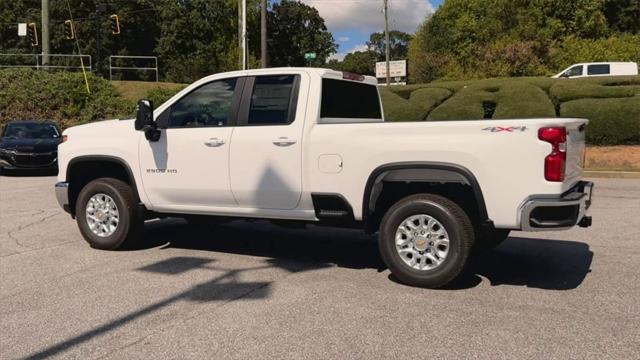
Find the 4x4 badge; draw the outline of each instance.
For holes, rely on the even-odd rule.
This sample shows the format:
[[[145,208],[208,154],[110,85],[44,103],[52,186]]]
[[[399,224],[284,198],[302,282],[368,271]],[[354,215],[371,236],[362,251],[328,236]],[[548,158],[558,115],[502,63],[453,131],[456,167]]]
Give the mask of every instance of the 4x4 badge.
[[[489,131],[493,133],[498,132],[523,132],[529,129],[525,126],[516,126],[514,127],[488,127],[481,130],[485,131]]]

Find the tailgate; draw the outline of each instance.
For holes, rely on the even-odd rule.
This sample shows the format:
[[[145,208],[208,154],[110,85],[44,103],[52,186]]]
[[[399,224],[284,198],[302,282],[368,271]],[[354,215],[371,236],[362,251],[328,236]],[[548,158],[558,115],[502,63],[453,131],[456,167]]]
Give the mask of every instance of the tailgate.
[[[567,134],[567,154],[566,169],[564,185],[565,190],[569,189],[582,179],[585,156],[585,144],[587,120],[582,120],[566,124]]]

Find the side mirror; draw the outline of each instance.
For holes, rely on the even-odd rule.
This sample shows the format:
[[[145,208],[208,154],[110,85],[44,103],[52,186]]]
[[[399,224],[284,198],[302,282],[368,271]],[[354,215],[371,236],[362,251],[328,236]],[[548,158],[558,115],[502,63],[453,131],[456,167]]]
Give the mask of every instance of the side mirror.
[[[153,105],[151,101],[143,99],[138,102],[137,109],[137,113],[135,123],[135,129],[138,131],[144,131],[146,139],[151,142],[155,142],[159,140],[161,135],[161,131],[157,129],[157,125],[153,118]]]
[[[151,101],[143,99],[138,101],[137,108],[137,113],[135,123],[135,129],[138,131],[144,130],[146,128],[154,126],[153,115],[153,105]]]
[[[564,72],[560,77],[561,78],[569,78],[570,76],[570,72],[566,71],[568,72]]]

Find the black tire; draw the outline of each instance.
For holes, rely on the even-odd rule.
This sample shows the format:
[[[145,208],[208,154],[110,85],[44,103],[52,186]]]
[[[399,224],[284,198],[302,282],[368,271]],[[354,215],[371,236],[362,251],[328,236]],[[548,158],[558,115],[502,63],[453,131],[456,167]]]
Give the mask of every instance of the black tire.
[[[448,284],[461,274],[465,266],[474,241],[474,232],[472,224],[466,213],[454,202],[441,196],[428,194],[417,194],[405,198],[399,201],[388,210],[382,220],[378,245],[383,260],[392,273],[399,281],[408,285],[430,288],[439,288]],[[442,224],[449,236],[449,248],[447,256],[439,266],[429,270],[416,270],[404,262],[396,250],[395,237],[396,232],[401,223],[411,215],[424,214],[430,216]]]
[[[510,230],[502,229],[482,229],[476,237],[476,241],[474,245],[473,252],[478,253],[486,252],[494,249],[504,242],[508,237],[510,233]]]
[[[109,178],[99,178],[88,183],[80,192],[75,205],[75,213],[79,229],[84,238],[93,248],[105,250],[118,250],[132,248],[140,237],[142,230],[144,219],[140,216],[137,206],[138,202],[132,188],[127,184],[120,180]],[[86,209],[88,202],[92,196],[102,193],[112,198],[117,208],[119,215],[119,221],[115,230],[110,236],[101,237],[93,233],[89,226],[86,215]]]

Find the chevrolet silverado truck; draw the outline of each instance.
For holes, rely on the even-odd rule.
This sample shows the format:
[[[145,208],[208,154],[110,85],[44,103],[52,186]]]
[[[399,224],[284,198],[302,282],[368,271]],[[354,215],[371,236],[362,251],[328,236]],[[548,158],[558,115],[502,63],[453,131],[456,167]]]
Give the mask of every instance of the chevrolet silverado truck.
[[[68,128],[63,134],[64,141],[59,147],[59,175],[55,190],[59,204],[76,219],[81,234],[93,248],[112,250],[126,247],[140,240],[144,220],[171,216],[218,222],[230,219],[269,219],[280,225],[322,225],[357,228],[378,236],[379,251],[385,264],[402,283],[436,289],[449,283],[461,273],[472,250],[493,248],[506,238],[511,230],[546,231],[590,226],[592,220],[586,213],[591,203],[592,183],[581,181],[587,119],[540,119],[416,122],[385,122],[375,78],[323,69],[301,68],[279,68],[222,73],[207,77],[192,84],[155,109],[149,100],[139,101],[136,119],[104,121]]]

